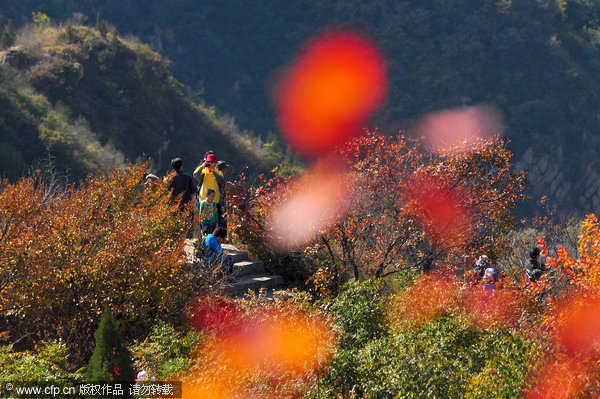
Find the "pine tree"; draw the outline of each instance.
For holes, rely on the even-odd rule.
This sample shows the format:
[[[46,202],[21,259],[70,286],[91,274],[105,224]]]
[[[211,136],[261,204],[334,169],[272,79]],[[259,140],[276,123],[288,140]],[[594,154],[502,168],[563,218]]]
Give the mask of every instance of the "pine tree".
[[[16,39],[16,32],[13,23],[11,19],[9,19],[5,27],[4,32],[6,36],[5,43],[5,47],[7,48],[11,46],[15,43]]]
[[[101,17],[100,12],[97,12],[96,21],[96,28],[99,32],[102,37],[106,39],[107,33],[107,27],[105,22]]]
[[[11,19],[6,20],[8,21],[4,25],[4,18],[0,13],[0,50],[6,49],[14,44],[16,39],[16,34],[14,26]]]
[[[124,344],[123,339],[118,328],[118,324],[108,306],[103,313],[98,329],[95,334],[96,345],[87,370],[87,381],[92,382],[106,382],[110,381],[129,382],[134,382],[134,376],[133,363],[131,359],[131,354]]]

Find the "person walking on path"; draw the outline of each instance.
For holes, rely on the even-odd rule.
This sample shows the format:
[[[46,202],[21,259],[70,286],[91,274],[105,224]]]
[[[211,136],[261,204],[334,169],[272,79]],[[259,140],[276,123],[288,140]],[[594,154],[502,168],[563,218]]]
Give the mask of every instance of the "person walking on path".
[[[169,183],[167,190],[171,192],[170,202],[174,202],[178,196],[182,195],[179,204],[179,210],[182,211],[188,203],[193,198],[193,194],[197,191],[191,176],[182,172],[183,161],[179,158],[174,158],[171,162],[172,167],[176,174]]]

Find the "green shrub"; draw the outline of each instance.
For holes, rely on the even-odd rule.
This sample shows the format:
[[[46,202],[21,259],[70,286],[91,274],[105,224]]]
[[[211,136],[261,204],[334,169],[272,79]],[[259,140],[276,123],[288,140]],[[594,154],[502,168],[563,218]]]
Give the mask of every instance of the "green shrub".
[[[339,296],[335,298],[332,308],[333,315],[336,317],[336,322],[340,330],[340,346],[342,349],[351,348],[358,348],[373,340],[386,335],[383,302],[383,297],[381,292],[382,286],[381,279],[369,280],[363,282],[353,281],[347,284]]]
[[[354,391],[354,397],[381,398],[422,398],[426,397],[443,398],[507,398],[520,397],[528,367],[535,359],[537,348],[530,342],[511,332],[476,331],[469,328],[457,318],[449,316],[440,318],[418,330],[408,331],[398,335],[383,336],[365,343],[339,350],[332,361],[323,383],[322,392],[324,397],[335,398],[336,393]]]
[[[124,344],[117,322],[108,306],[104,311],[97,331],[95,335],[96,341],[96,345],[88,367],[86,376],[88,381],[95,382],[120,381],[125,382],[133,382],[135,376],[130,352]]]
[[[135,364],[137,370],[146,370],[150,376],[160,380],[166,380],[187,370],[191,364],[193,352],[201,337],[195,332],[182,333],[176,330],[173,326],[161,321],[153,327],[151,335],[144,341],[136,344],[131,347],[134,357]]]
[[[83,373],[79,370],[75,372],[70,372],[65,370],[67,359],[67,347],[63,341],[52,340],[46,343],[42,343],[38,352],[17,352],[13,351],[12,345],[6,346],[0,346],[0,382],[19,381],[27,382],[44,381],[83,381],[84,377]]]

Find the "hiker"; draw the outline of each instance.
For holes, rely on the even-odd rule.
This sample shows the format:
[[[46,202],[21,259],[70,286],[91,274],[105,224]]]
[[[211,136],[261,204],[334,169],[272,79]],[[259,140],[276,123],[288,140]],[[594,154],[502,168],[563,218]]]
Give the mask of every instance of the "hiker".
[[[172,167],[176,174],[169,183],[167,190],[171,191],[170,202],[172,202],[180,195],[182,194],[179,205],[179,209],[181,212],[192,198],[192,194],[196,193],[196,188],[193,182],[193,178],[182,171],[183,162],[180,158],[176,158],[171,161]]]
[[[496,284],[498,280],[498,274],[496,270],[493,266],[489,266],[491,267],[486,268],[484,274],[482,278],[483,285],[486,290],[495,290],[496,288]]]
[[[193,174],[198,182],[200,201],[204,201],[206,198],[206,192],[209,188],[215,190],[215,202],[219,205],[220,199],[220,193],[219,184],[223,182],[223,177],[220,171],[216,169],[217,161],[217,156],[212,151],[208,151],[206,156],[204,162],[197,167]]]
[[[218,220],[217,205],[214,201],[216,192],[212,189],[208,189],[206,193],[206,199],[200,203],[199,211],[201,227],[202,231],[213,232],[217,226]]]
[[[148,189],[153,187],[155,183],[159,183],[160,179],[157,175],[150,173],[144,173],[143,176],[143,180],[144,190]]]
[[[221,227],[217,227],[213,233],[207,235],[204,241],[205,253],[206,251],[205,264],[208,265],[219,263],[226,268],[228,275],[231,275],[233,271],[233,260],[232,256],[222,249],[220,244],[226,241],[227,234],[225,229]]]
[[[538,281],[545,272],[551,270],[545,267],[545,264],[539,262],[540,255],[541,251],[537,246],[530,252],[530,259],[526,262],[525,267],[526,272],[529,277],[530,281],[534,282]]]
[[[218,209],[217,207],[218,215],[218,225],[227,229],[226,216],[226,186],[225,175],[229,166],[225,161],[222,160],[217,162],[217,169],[223,177],[223,181],[219,184],[220,198],[220,202],[218,202]]]
[[[491,264],[487,255],[481,255],[476,262],[476,266],[475,266],[474,270],[477,274],[479,278],[483,278],[485,271]]]

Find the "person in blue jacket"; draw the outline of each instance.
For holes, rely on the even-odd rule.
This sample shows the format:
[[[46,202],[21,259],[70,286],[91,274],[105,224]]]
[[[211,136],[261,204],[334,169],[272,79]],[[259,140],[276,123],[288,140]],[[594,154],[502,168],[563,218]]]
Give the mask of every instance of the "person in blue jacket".
[[[233,268],[233,259],[231,254],[227,254],[227,251],[223,250],[220,244],[226,241],[227,234],[225,229],[222,227],[217,227],[213,233],[207,235],[204,242],[205,250],[206,254],[205,259],[205,264],[210,265],[221,264],[223,268],[227,271],[227,274],[232,274]]]

